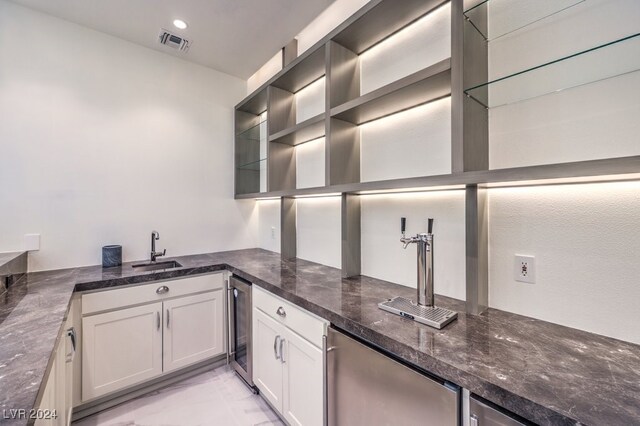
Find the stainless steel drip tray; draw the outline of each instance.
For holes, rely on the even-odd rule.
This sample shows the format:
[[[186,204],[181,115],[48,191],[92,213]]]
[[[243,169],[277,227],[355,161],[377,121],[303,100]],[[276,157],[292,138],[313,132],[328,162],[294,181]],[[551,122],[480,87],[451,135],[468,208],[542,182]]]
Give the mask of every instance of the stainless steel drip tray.
[[[423,324],[439,329],[441,329],[449,323],[457,318],[457,312],[447,309],[434,306],[429,307],[418,305],[410,300],[403,297],[395,297],[384,302],[378,304],[379,308],[386,311],[411,319]]]

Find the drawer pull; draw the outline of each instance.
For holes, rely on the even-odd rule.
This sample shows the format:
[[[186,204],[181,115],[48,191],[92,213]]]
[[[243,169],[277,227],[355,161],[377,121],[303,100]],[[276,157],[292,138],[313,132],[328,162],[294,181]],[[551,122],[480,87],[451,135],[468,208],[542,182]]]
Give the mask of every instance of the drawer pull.
[[[283,318],[286,317],[286,313],[283,307],[281,305],[277,310],[276,312],[279,316]]]
[[[160,294],[165,294],[169,292],[169,287],[168,287],[164,285],[159,287],[158,288],[156,291],[157,294],[162,295]]]
[[[281,339],[280,341],[279,348],[281,364],[282,362],[284,365],[285,361],[286,363],[283,351],[283,347],[285,340],[286,339]]]
[[[278,347],[278,343],[281,338],[280,335],[277,335],[274,340],[274,347],[273,345],[275,359],[277,360],[280,359],[277,348]]]

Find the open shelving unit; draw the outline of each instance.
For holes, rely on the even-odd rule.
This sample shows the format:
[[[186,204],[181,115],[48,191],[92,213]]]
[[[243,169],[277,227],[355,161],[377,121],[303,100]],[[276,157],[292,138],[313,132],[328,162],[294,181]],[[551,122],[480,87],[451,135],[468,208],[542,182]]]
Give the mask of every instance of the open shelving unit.
[[[486,187],[515,184],[519,185],[608,179],[621,180],[640,175],[640,155],[498,169],[489,169],[488,109],[640,70],[640,34],[632,35],[491,81],[488,77],[488,43],[589,0],[546,0],[536,3],[536,10],[529,9],[530,0],[372,0],[338,27],[276,74],[236,107],[236,199],[280,198],[281,202],[281,251],[283,258],[296,258],[296,197],[337,195],[342,197],[342,270],[345,277],[360,275],[360,194],[465,188],[467,312],[477,314],[485,310],[488,303],[488,256],[486,198]],[[451,97],[451,173],[362,182],[360,175],[361,143],[359,125],[441,99]],[[361,93],[360,55],[446,4],[451,6],[451,57],[436,62],[367,93]],[[296,188],[296,147],[324,136],[325,169],[324,185],[308,188]],[[322,78],[325,80],[324,112],[297,123],[295,94]],[[267,156],[261,157],[249,143],[266,137],[261,133],[255,136],[255,126],[266,112]],[[266,191],[255,190],[255,173],[263,173],[266,166]],[[499,12],[506,3],[510,4],[493,24],[488,28],[490,10]],[[589,71],[576,74],[577,69]]]

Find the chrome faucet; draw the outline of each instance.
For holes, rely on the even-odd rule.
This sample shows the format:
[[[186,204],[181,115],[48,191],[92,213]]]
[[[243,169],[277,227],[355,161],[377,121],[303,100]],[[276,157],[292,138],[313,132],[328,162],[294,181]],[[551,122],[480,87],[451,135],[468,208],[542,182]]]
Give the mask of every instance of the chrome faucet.
[[[428,229],[427,233],[420,233],[412,237],[405,237],[406,223],[406,217],[401,219],[401,230],[402,236],[400,240],[404,245],[405,250],[409,244],[417,244],[417,304],[423,306],[430,307],[434,307],[434,275],[433,271],[434,261],[433,238],[433,225],[434,219],[428,218]]]
[[[151,262],[155,262],[157,258],[158,257],[165,256],[166,254],[166,249],[165,249],[161,252],[156,252],[155,241],[159,240],[160,237],[158,232],[156,231],[152,231],[151,236],[151,247],[150,258]]]

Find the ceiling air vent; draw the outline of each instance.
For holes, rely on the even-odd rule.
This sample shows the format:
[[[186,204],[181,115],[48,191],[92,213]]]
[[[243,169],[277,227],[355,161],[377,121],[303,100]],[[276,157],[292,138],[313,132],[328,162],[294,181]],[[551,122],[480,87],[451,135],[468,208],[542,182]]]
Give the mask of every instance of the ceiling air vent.
[[[159,42],[162,44],[184,52],[188,51],[190,43],[189,41],[177,35],[173,34],[166,30],[162,29],[159,36]]]

